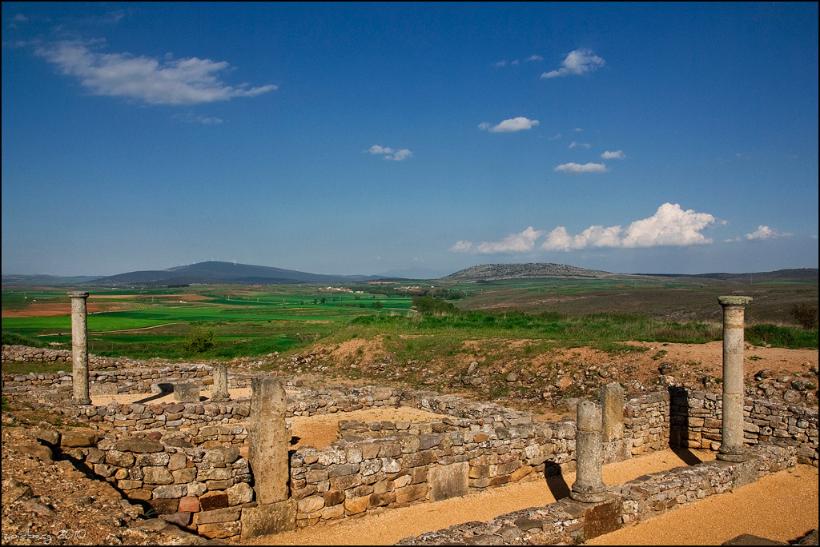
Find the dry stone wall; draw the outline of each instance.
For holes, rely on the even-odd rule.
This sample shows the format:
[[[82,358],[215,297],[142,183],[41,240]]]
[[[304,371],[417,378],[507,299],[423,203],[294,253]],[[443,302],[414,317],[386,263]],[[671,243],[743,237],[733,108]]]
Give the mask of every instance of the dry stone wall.
[[[222,431],[217,428],[207,434],[202,427],[196,435],[158,432],[142,437],[112,434],[99,438],[93,434],[64,433],[60,441],[62,452],[87,466],[91,472],[113,484],[132,502],[143,502],[162,518],[210,538],[229,538],[240,534],[240,519],[242,507],[252,502],[251,474],[245,451],[230,444],[237,434],[245,434],[236,430],[223,431],[233,438],[225,439]]]
[[[500,516],[487,522],[469,522],[402,540],[399,545],[489,544],[521,545],[526,544],[577,544],[633,523],[650,518],[678,506],[687,504],[749,483],[764,475],[779,471],[796,463],[795,447],[782,447],[762,445],[753,449],[753,458],[743,463],[709,462],[690,467],[682,467],[642,477],[611,489],[609,499],[599,503],[578,503],[567,497],[547,506],[529,508]]]
[[[809,408],[760,399],[746,398],[744,404],[744,441],[746,445],[755,445],[761,443],[795,447],[800,462],[818,466],[818,414],[816,408]],[[671,391],[671,406],[670,419],[672,433],[671,444],[678,446],[716,450],[720,447],[722,418],[722,398],[714,394],[674,387]]]

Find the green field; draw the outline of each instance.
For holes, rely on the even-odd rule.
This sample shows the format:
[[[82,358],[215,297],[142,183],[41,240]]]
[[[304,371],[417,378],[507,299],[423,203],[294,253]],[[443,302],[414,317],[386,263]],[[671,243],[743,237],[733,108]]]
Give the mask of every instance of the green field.
[[[90,352],[106,356],[163,357],[172,359],[221,358],[298,351],[316,343],[384,335],[388,349],[403,358],[447,355],[468,339],[531,339],[544,346],[590,346],[618,352],[626,341],[677,342],[697,343],[718,340],[721,334],[717,295],[742,292],[756,298],[748,313],[747,341],[784,347],[817,348],[817,328],[799,328],[789,311],[797,302],[817,306],[817,283],[763,283],[749,286],[710,281],[644,279],[532,279],[450,284],[419,282],[408,284],[458,299],[432,301],[439,307],[424,314],[413,310],[413,295],[421,291],[401,285],[349,285],[350,292],[342,292],[311,285],[236,286],[228,285],[149,289],[90,288],[88,328]],[[69,300],[63,288],[3,288],[3,342],[70,348]],[[212,331],[214,346],[197,348],[191,341]],[[61,315],[40,316],[46,308]]]

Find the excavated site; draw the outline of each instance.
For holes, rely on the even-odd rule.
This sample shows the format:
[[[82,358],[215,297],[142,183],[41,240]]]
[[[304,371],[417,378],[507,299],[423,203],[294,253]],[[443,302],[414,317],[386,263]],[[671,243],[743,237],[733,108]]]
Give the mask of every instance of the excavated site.
[[[664,518],[690,529],[687,513],[761,486],[774,498],[791,477],[808,492],[786,489],[780,508],[796,501],[798,516],[779,515],[778,542],[816,544],[818,443],[817,368],[800,377],[801,396],[768,393],[744,374],[743,301],[734,296],[724,301],[723,375],[716,388],[668,382],[633,390],[604,375],[576,401],[568,415],[558,417],[458,395],[373,383],[355,386],[219,364],[193,364],[89,358],[85,340],[85,293],[72,294],[73,358],[62,373],[3,374],[2,537],[3,544],[190,544],[213,543],[284,544],[316,543],[455,544],[554,544],[631,541],[629,534]],[[16,361],[25,350],[4,347],[4,361],[14,354]],[[724,509],[720,519],[733,520],[731,510]]]

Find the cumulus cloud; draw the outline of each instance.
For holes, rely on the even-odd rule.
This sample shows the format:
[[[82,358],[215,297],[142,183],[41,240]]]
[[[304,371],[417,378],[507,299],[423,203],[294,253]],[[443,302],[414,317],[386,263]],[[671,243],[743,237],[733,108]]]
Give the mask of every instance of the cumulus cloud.
[[[713,243],[701,232],[716,221],[713,215],[692,210],[683,210],[679,204],[663,203],[651,217],[634,221],[625,230],[619,225],[606,227],[598,225],[591,226],[576,235],[570,235],[564,226],[559,226],[548,233],[541,247],[549,251],[564,251],[584,249],[592,247],[627,248],[666,246],[687,246]]]
[[[607,150],[601,154],[601,158],[606,160],[619,159],[623,159],[626,157],[623,151],[619,150],[611,151]]]
[[[582,143],[574,141],[572,141],[568,146],[569,149],[580,148],[582,148],[588,149],[592,146],[588,143]]]
[[[473,245],[471,241],[463,240],[459,240],[454,244],[450,247],[450,251],[455,252],[468,252],[472,250]]]
[[[412,155],[412,151],[406,148],[400,149],[395,149],[375,144],[371,146],[368,150],[369,153],[375,155],[382,155],[385,160],[398,161],[402,161],[411,157]]]
[[[568,53],[562,63],[560,68],[547,72],[542,73],[541,79],[547,79],[572,75],[580,75],[594,71],[605,65],[605,60],[599,56],[595,55],[593,51],[588,49],[577,49]]]
[[[590,162],[583,164],[572,162],[568,163],[560,164],[554,168],[554,171],[559,172],[564,172],[576,174],[583,173],[603,173],[607,171],[606,164]]]
[[[475,245],[471,241],[465,240],[458,241],[449,248],[454,252],[471,252],[483,254],[508,253],[522,253],[534,250],[536,240],[545,233],[530,226],[521,232],[508,235],[499,241],[489,242],[485,241]]]
[[[224,101],[240,97],[254,97],[278,89],[276,85],[251,86],[246,83],[230,86],[220,78],[231,67],[228,62],[192,57],[188,58],[160,60],[145,56],[137,56],[127,53],[101,53],[90,48],[88,44],[73,42],[60,42],[36,48],[35,53],[58,67],[63,74],[77,78],[83,86],[96,95],[124,97],[151,104],[186,105]]]
[[[527,62],[538,62],[543,60],[543,57],[537,54],[533,54],[526,59]]]
[[[504,120],[494,126],[491,123],[483,122],[478,125],[479,129],[495,133],[499,133],[516,132],[524,130],[528,130],[539,125],[539,120],[532,120],[522,116],[519,116],[514,118]]]
[[[759,225],[755,231],[746,234],[745,237],[748,240],[762,240],[773,239],[792,236],[792,234],[776,230],[764,225]]]

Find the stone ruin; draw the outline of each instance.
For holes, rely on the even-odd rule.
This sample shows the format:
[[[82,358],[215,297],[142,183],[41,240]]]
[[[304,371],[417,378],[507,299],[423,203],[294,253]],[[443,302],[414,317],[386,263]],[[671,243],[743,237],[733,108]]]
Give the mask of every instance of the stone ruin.
[[[600,400],[579,402],[576,421],[538,422],[529,413],[430,392],[374,386],[308,388],[265,375],[229,372],[224,366],[176,365],[155,369],[133,368],[89,372],[85,333],[85,293],[72,293],[73,375],[3,376],[3,393],[17,396],[86,425],[86,429],[44,433],[41,440],[97,477],[115,485],[129,501],[143,505],[147,513],[208,538],[243,539],[458,496],[521,481],[543,480],[552,473],[576,470],[576,480],[567,496],[552,504],[511,513],[483,523],[468,523],[402,540],[408,544],[476,542],[511,543],[579,542],[738,486],[799,462],[818,466],[817,409],[743,397],[743,307],[749,299],[721,297],[725,317],[723,397],[675,387],[626,400],[622,386],[614,383],[601,387]],[[287,419],[343,413],[355,410],[402,407],[428,411],[439,415],[423,422],[339,420],[336,440],[326,447],[293,447]],[[606,488],[601,478],[602,465],[670,447],[718,450],[718,460],[645,476],[614,488]],[[151,394],[135,403],[90,404],[94,393]],[[251,396],[232,399],[227,386],[251,388]],[[172,392],[173,402],[153,401]],[[202,387],[210,385],[210,397],[201,396]]]

